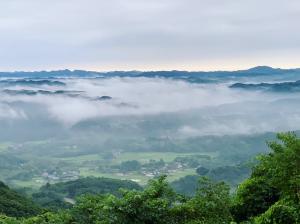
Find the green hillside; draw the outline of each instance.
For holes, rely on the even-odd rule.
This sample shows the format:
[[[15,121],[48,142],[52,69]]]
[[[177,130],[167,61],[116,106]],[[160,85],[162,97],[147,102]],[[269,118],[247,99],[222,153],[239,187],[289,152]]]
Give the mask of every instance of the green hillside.
[[[35,205],[32,201],[24,197],[16,192],[12,190],[2,182],[0,182],[0,213],[4,214],[8,216],[19,217],[27,217],[32,216],[37,214],[41,211],[39,207]]]
[[[119,189],[138,190],[143,190],[137,183],[127,180],[120,180],[108,178],[102,178],[88,177],[86,178],[81,178],[77,180],[65,182],[54,184],[48,184],[40,188],[39,192],[32,195],[35,202],[43,207],[55,210],[62,208],[66,208],[70,207],[77,197],[81,195],[88,194],[107,194],[120,195]]]

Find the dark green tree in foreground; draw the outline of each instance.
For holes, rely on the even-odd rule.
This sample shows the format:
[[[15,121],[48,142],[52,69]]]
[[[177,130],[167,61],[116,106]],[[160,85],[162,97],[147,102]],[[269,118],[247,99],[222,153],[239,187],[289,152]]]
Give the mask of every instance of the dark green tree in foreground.
[[[111,195],[103,196],[86,196],[80,199],[79,202],[72,211],[72,215],[78,223],[99,223],[133,224],[166,224],[170,223],[174,224],[181,223],[227,223],[231,220],[231,216],[229,210],[230,199],[229,194],[229,188],[223,183],[217,184],[213,183],[207,179],[200,180],[201,184],[201,188],[199,188],[195,197],[190,199],[183,198],[175,193],[169,186],[164,177],[161,177],[157,180],[151,181],[148,187],[143,191],[123,191],[123,197],[119,198]]]
[[[300,208],[299,204],[300,198],[300,140],[294,133],[289,133],[285,134],[278,134],[278,139],[281,142],[272,142],[268,143],[271,150],[269,154],[260,156],[258,165],[254,167],[251,177],[241,184],[238,189],[232,208],[233,215],[237,221],[249,220],[250,218],[258,217],[254,219],[256,223],[295,223],[299,222],[299,214]]]

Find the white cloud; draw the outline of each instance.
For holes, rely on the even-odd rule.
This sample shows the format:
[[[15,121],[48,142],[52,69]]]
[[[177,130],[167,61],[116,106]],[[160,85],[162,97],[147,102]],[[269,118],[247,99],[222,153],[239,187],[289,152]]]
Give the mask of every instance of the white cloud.
[[[63,79],[67,84],[64,90],[74,90],[83,91],[81,97],[70,97],[62,95],[13,96],[2,94],[1,101],[12,104],[17,102],[34,103],[45,109],[49,113],[44,115],[69,127],[85,120],[98,118],[132,116],[133,122],[139,122],[134,117],[150,115],[159,117],[163,113],[171,113],[175,123],[180,122],[177,132],[178,136],[192,136],[212,134],[216,135],[231,134],[242,134],[283,130],[300,129],[300,123],[292,122],[300,117],[300,109],[293,100],[289,101],[284,99],[284,97],[298,99],[298,94],[279,95],[275,94],[266,94],[258,92],[251,92],[239,91],[228,88],[225,84],[192,84],[182,81],[157,78],[111,78],[107,79]],[[5,108],[1,111],[9,111],[10,116],[20,116],[20,112],[16,112],[9,108]],[[91,100],[103,96],[111,96],[112,100],[101,101]],[[49,87],[45,89],[54,91],[60,89],[57,87]],[[26,107],[20,105],[23,109],[26,113]],[[18,87],[14,89],[21,89],[25,87]],[[164,129],[158,125],[158,129]]]
[[[221,66],[228,68],[266,63],[281,66],[298,65],[295,58],[299,57],[299,41],[300,33],[297,28],[300,17],[300,3],[296,0],[287,1],[277,0],[248,0],[244,1],[228,0],[223,1],[209,0],[115,0],[108,1],[100,0],[54,0],[50,1],[40,0],[1,0],[0,5],[0,66],[4,69],[14,70],[21,69],[46,69],[67,67],[74,68],[82,67],[100,69],[168,69],[185,68],[189,69],[214,68]]]
[[[19,119],[26,119],[27,117],[24,111],[22,110],[17,110],[13,108],[6,104],[0,103],[0,120],[5,120],[14,119],[12,120]]]

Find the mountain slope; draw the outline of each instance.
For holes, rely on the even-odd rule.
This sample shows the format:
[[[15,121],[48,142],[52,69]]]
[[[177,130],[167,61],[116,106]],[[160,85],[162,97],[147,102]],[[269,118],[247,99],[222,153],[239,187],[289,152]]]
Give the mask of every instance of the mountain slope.
[[[119,188],[125,189],[134,190],[142,190],[141,186],[134,182],[129,180],[121,180],[106,178],[86,177],[88,178],[81,178],[77,180],[59,183],[50,185],[50,183],[42,187],[38,193],[33,194],[33,200],[41,206],[55,210],[59,208],[65,208],[70,207],[70,201],[74,200],[78,196],[86,194],[108,194],[119,195]]]
[[[296,92],[300,91],[300,80],[293,82],[289,82],[271,83],[261,83],[257,84],[245,83],[236,83],[230,86],[230,88],[242,89],[247,90],[259,90],[277,92]]]
[[[38,207],[30,200],[22,196],[16,192],[12,190],[2,182],[0,182],[0,213],[4,214],[8,216],[17,217],[27,217],[35,215],[39,213],[40,211],[39,207]]]

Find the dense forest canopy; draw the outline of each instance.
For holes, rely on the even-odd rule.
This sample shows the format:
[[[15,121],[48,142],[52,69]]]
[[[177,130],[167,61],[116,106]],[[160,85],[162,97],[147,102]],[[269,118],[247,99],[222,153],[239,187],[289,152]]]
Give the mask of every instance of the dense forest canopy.
[[[36,215],[41,212],[41,209],[30,200],[16,192],[16,191],[12,190],[2,182],[0,182],[0,214],[5,214],[9,216],[16,217],[26,217]]]

